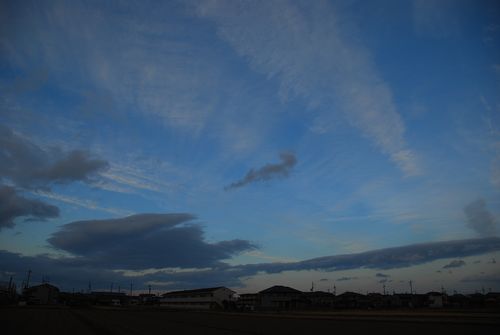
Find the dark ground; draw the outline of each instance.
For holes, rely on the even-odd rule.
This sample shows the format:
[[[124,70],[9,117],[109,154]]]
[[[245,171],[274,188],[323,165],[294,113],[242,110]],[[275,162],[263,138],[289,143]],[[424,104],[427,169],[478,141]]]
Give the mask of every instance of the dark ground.
[[[109,335],[116,334],[264,334],[324,334],[328,333],[345,334],[395,334],[399,335],[416,334],[422,335],[435,334],[497,334],[500,329],[500,316],[497,312],[489,313],[403,312],[345,312],[278,314],[254,314],[220,313],[185,311],[173,311],[157,309],[108,309],[100,308],[82,309],[26,307],[0,308],[0,333],[5,335],[40,334],[62,334],[66,335],[95,334]]]

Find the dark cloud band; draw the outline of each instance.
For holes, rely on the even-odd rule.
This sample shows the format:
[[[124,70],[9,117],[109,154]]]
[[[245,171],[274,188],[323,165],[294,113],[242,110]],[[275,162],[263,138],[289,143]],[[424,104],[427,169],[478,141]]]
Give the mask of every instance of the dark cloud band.
[[[467,221],[467,226],[476,232],[481,237],[496,236],[497,222],[494,217],[487,208],[485,200],[480,198],[465,206],[464,211]]]
[[[54,218],[59,216],[59,210],[57,207],[50,205],[38,200],[28,199],[19,195],[13,187],[5,186],[0,185],[0,230],[3,228],[12,228],[15,224],[14,220],[22,216],[28,220],[44,220],[50,218]]]
[[[489,253],[500,250],[500,238],[488,238],[448,241],[419,244],[375,250],[356,254],[329,256],[297,262],[283,263],[269,263],[232,266],[222,262],[214,261],[214,257],[205,259],[204,267],[200,264],[197,269],[174,272],[161,270],[157,272],[134,277],[128,277],[125,272],[108,270],[105,266],[112,259],[107,259],[106,262],[95,262],[95,258],[81,255],[75,258],[60,258],[56,259],[43,255],[30,257],[11,253],[6,251],[0,251],[0,267],[4,270],[24,274],[27,268],[49,274],[54,281],[63,284],[73,283],[85,286],[90,279],[99,280],[106,283],[111,281],[127,283],[131,281],[144,284],[148,282],[154,282],[166,288],[182,288],[224,285],[235,287],[241,286],[243,278],[250,277],[262,272],[273,273],[288,271],[313,270],[331,271],[362,268],[377,269],[384,269],[401,268],[430,262],[440,259],[458,258]],[[155,256],[157,250],[155,246],[145,243],[140,254],[140,258],[150,258],[155,262],[145,263],[151,267],[157,268],[166,263]],[[190,265],[184,262],[186,256],[191,256],[180,252],[165,256],[176,259],[170,264],[179,264]],[[116,264],[127,265],[120,257],[131,257],[135,249],[131,249],[127,254],[123,252],[114,254]],[[234,244],[232,251],[245,249],[249,247],[250,242],[235,240],[228,244]],[[214,249],[206,248],[216,255],[220,255],[216,244]],[[111,256],[109,249],[105,249],[103,255]],[[184,244],[183,239],[171,243]],[[189,241],[184,248],[192,246]],[[134,264],[129,264],[129,269],[133,268]],[[141,239],[142,232],[136,238]],[[124,242],[124,248],[129,246]],[[153,234],[156,229],[150,230]],[[181,248],[176,251],[186,250]]]
[[[248,241],[239,239],[209,243],[205,242],[202,228],[194,222],[195,216],[185,213],[172,213],[170,214],[141,214],[115,219],[80,221],[64,225],[61,230],[53,234],[48,241],[54,247],[68,252],[83,259],[88,263],[96,267],[116,269],[131,269],[135,270],[172,267],[191,268],[214,266],[222,260],[230,258],[236,254],[245,251],[255,249],[254,245]]]
[[[273,164],[267,164],[260,168],[256,170],[252,169],[248,171],[244,178],[238,181],[234,182],[224,188],[228,190],[241,187],[254,182],[269,180],[274,178],[283,177],[287,177],[289,174],[291,169],[296,165],[297,161],[296,156],[292,153],[281,153],[280,155],[281,163]]]
[[[8,180],[19,187],[28,188],[38,188],[47,187],[54,183],[67,183],[77,181],[88,181],[92,174],[108,167],[108,163],[106,161],[94,158],[86,151],[76,150],[65,152],[59,149],[55,148],[48,150],[44,149],[27,139],[20,136],[7,127],[0,126],[0,180]]]

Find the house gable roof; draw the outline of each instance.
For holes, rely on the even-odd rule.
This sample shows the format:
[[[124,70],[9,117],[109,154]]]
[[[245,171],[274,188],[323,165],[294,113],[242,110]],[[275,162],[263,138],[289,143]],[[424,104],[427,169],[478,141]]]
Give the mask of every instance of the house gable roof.
[[[218,286],[220,287],[205,288],[189,290],[185,290],[168,292],[162,295],[163,296],[175,295],[180,294],[198,294],[211,293],[217,290],[222,289],[224,289],[231,290],[223,286]]]
[[[302,293],[302,292],[293,288],[285,286],[276,285],[266,289],[259,292],[261,294],[290,294],[294,293],[295,294]]]

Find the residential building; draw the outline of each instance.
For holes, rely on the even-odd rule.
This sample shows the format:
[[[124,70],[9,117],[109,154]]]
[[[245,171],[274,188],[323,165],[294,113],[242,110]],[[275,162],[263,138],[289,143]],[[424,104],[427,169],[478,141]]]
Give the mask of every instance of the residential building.
[[[258,293],[260,297],[260,308],[265,309],[298,309],[306,307],[308,305],[307,301],[303,296],[303,292],[289,287],[276,285],[262,291]]]
[[[261,302],[259,294],[252,293],[250,294],[241,294],[237,302],[238,309],[243,310],[251,311],[255,310],[259,308],[261,304]]]
[[[44,284],[29,287],[23,290],[23,297],[25,301],[29,304],[45,305],[56,304],[58,303],[59,292],[58,288],[52,285],[47,283],[42,283]]]
[[[211,288],[206,288],[190,290],[176,291],[165,293],[160,300],[160,306],[169,308],[184,309],[229,309],[235,306],[235,296],[236,292],[224,287],[215,287]]]

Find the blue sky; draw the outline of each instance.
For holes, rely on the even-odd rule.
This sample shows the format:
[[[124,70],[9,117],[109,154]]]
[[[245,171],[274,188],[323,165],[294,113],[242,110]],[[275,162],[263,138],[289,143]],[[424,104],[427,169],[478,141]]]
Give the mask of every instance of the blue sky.
[[[495,1],[412,1],[181,1],[159,2],[41,1],[3,1],[0,10],[0,245],[0,281],[13,275],[20,284],[28,268],[33,268],[35,281],[44,275],[63,288],[86,286],[91,279],[96,287],[108,287],[111,281],[145,287],[148,283],[161,290],[219,284],[249,292],[280,283],[307,290],[313,280],[321,290],[336,285],[340,290],[381,291],[382,280],[391,289],[405,291],[410,278],[420,290],[438,290],[443,286],[468,292],[486,287],[500,290],[498,223],[500,218],[500,8]],[[336,255],[348,254],[353,263],[339,265]],[[325,264],[316,262],[318,257],[334,257]],[[458,243],[450,254],[447,243]]]

